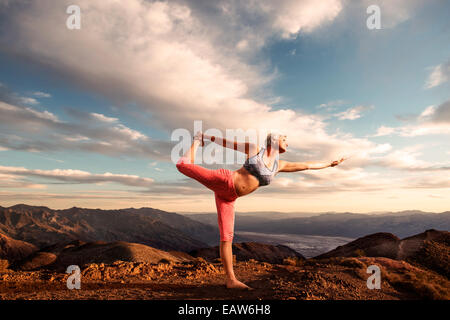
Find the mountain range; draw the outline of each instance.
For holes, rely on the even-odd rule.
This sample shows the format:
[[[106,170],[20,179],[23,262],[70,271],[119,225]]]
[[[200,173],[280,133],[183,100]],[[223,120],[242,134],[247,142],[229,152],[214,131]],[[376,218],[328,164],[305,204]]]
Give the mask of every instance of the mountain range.
[[[407,210],[407,211],[364,214],[346,212],[342,213],[326,213],[309,216],[305,213],[288,213],[285,215],[281,213],[260,212],[236,213],[235,224],[236,232],[243,231],[277,234],[287,234],[333,236],[356,238],[375,233],[382,232],[394,233],[400,237],[408,237],[422,232],[428,229],[450,230],[450,211],[438,213],[426,212],[415,210]],[[216,214],[186,214],[186,216],[197,221],[212,225],[215,223]]]
[[[341,299],[450,299],[450,232],[431,229],[403,237],[384,231],[391,226],[376,219],[386,219],[407,233],[420,227],[418,223],[428,217],[431,224],[441,220],[441,227],[446,225],[446,214],[414,213],[385,214],[362,217],[357,214],[327,214],[305,217],[281,218],[282,214],[266,213],[256,219],[250,214],[239,216],[262,225],[271,221],[273,228],[285,228],[288,220],[300,230],[306,230],[304,224],[309,221],[311,230],[321,230],[317,226],[325,226],[325,220],[342,231],[358,225],[365,230],[372,228],[378,232],[366,235],[313,258],[306,258],[288,246],[251,242],[234,242],[233,247],[236,274],[257,290],[247,293],[230,291],[223,287],[224,273],[219,256],[218,240],[217,228],[178,214],[150,208],[110,210],[76,208],[54,210],[44,207],[17,205],[7,208],[0,208],[0,299],[193,299]],[[84,291],[71,292],[65,287],[68,275],[65,271],[68,265],[80,265]],[[367,267],[375,264],[380,267],[383,281],[381,290],[369,290],[366,285]],[[373,226],[361,226],[364,220],[375,222]],[[408,226],[407,221],[415,222]]]
[[[177,214],[150,208],[110,210],[88,209],[75,207],[62,210],[54,210],[47,207],[19,204],[8,208],[0,207],[0,233],[15,240],[25,241],[39,248],[62,242],[77,240],[88,242],[99,241],[111,242],[120,241],[145,244],[159,249],[187,251],[217,243],[218,239],[218,233],[216,228]]]

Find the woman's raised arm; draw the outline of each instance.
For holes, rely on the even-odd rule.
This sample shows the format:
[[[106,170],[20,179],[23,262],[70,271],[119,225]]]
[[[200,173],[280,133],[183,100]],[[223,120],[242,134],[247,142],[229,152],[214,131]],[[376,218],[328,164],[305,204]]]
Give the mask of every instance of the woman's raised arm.
[[[203,139],[208,139],[224,147],[236,150],[247,154],[252,153],[254,153],[257,148],[256,144],[250,142],[246,142],[228,141],[226,139],[219,137],[203,134]]]
[[[279,160],[279,172],[294,172],[306,170],[314,170],[323,169],[329,167],[333,167],[339,164],[343,161],[345,160],[345,158],[341,158],[340,160],[329,162],[307,161],[309,162],[290,162],[282,160]]]

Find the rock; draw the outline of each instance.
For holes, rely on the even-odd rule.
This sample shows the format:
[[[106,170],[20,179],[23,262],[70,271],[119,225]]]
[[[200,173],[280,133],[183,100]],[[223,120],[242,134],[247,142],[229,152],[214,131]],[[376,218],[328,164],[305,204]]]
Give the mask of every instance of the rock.
[[[8,269],[9,265],[9,261],[4,259],[0,259],[0,272],[5,271]]]

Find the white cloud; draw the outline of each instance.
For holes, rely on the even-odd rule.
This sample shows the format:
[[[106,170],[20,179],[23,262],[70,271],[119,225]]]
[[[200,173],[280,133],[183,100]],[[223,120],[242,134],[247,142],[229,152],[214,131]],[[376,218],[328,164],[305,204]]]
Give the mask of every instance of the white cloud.
[[[398,150],[396,150],[386,155],[379,157],[374,157],[371,162],[373,164],[380,165],[386,167],[398,169],[417,169],[430,168],[431,164],[417,158],[423,154],[419,150],[424,147],[421,145],[417,145],[415,146],[411,146]]]
[[[378,128],[376,134],[372,136],[376,137],[390,135],[395,133],[396,131],[396,129],[392,127],[382,126]]]
[[[112,129],[118,132],[119,132],[127,137],[132,140],[137,140],[141,139],[143,140],[147,140],[148,138],[147,136],[135,130],[129,128],[121,124],[118,124],[117,126]]]
[[[137,102],[145,114],[152,114],[151,120],[168,133],[179,127],[191,129],[194,120],[203,119],[204,129],[212,127],[222,130],[235,128],[265,130],[277,129],[288,134],[291,147],[315,152],[321,157],[336,157],[345,150],[357,148],[364,150],[375,147],[375,143],[346,134],[327,134],[326,125],[320,117],[289,109],[274,110],[268,105],[251,98],[253,92],[264,89],[265,84],[273,78],[264,64],[251,64],[235,50],[235,46],[244,36],[256,33],[255,37],[264,41],[276,34],[293,35],[297,32],[311,32],[334,19],[341,9],[341,2],[329,0],[317,5],[315,1],[251,2],[221,2],[225,7],[219,17],[214,9],[217,4],[212,2],[211,7],[199,5],[195,2],[150,2],[134,0],[123,2],[108,0],[81,0],[77,3],[83,10],[83,32],[73,32],[59,25],[67,16],[59,9],[70,1],[62,1],[61,6],[55,6],[52,0],[40,0],[18,10],[10,9],[8,21],[4,23],[9,27],[0,37],[4,42],[14,36],[14,41],[9,42],[36,62],[51,61],[53,67],[79,85],[117,100],[119,106],[125,104],[119,102]],[[74,132],[69,125],[58,127],[70,132],[69,137],[79,133],[95,141],[94,137],[103,136],[101,144],[79,144],[75,147],[104,153],[114,150],[111,154],[117,154],[118,148],[123,152],[138,149],[133,155],[151,154],[159,159],[168,157],[168,153],[159,156],[147,146],[143,152],[142,146],[135,143],[146,139],[145,135],[122,125],[117,125],[105,132],[93,131],[88,135],[82,131]],[[112,140],[120,134],[127,141],[131,141],[131,147],[119,143],[109,147],[104,143]],[[258,49],[253,38],[244,37],[252,51]],[[254,24],[249,24],[245,18],[254,16],[256,20]],[[216,14],[207,15],[205,10],[210,10]],[[242,7],[243,11],[237,14],[235,10]],[[106,133],[112,133],[112,137],[106,137]],[[50,145],[40,143],[41,148]],[[232,26],[225,29],[225,23]]]
[[[134,175],[120,174],[115,174],[107,172],[102,174],[95,174],[88,172],[79,170],[67,169],[39,170],[41,169],[29,169],[22,167],[0,166],[0,174],[4,174],[14,176],[35,177],[61,181],[68,183],[90,183],[113,182],[128,186],[143,187],[150,187],[154,180],[150,178],[145,178]]]
[[[300,32],[310,32],[322,25],[332,21],[338,16],[342,9],[342,1],[336,0],[329,0],[317,1],[313,0],[295,1],[269,1],[256,1],[260,5],[260,9],[274,17],[273,26],[274,27],[281,30],[283,37],[288,38],[294,36]]]
[[[40,122],[45,123],[60,123],[60,121],[56,115],[46,110],[44,111],[39,111],[30,107],[20,107],[6,103],[0,101],[0,109],[1,115],[0,122],[11,125],[16,124],[22,123],[22,125],[28,124],[33,121],[36,125]]]
[[[28,97],[19,97],[19,101],[23,104],[30,105],[38,105],[39,103],[36,99]]]
[[[82,141],[91,140],[88,137],[77,134],[78,135],[70,136],[64,136],[63,134],[62,138],[63,140],[72,142],[75,141]]]
[[[418,120],[423,121],[429,120],[431,116],[435,114],[436,108],[436,107],[432,105],[427,107],[426,107],[424,111],[419,115]]]
[[[410,137],[430,135],[446,135],[450,134],[450,100],[443,103],[437,107],[431,106],[426,107],[419,115],[415,116],[414,123],[398,127],[391,127],[381,126],[377,131],[374,137],[394,134],[406,137]]]
[[[48,98],[52,97],[51,94],[39,91],[34,91],[36,92],[31,93],[35,96],[39,98]]]
[[[38,184],[27,181],[25,181],[16,176],[9,174],[4,174],[0,172],[0,188],[16,188],[37,189],[44,189],[47,187],[46,186],[42,184]]]
[[[56,115],[46,110],[42,112],[31,108],[25,108],[28,112],[33,114],[34,115],[39,118],[46,119],[55,122],[60,122],[60,121]]]
[[[90,113],[94,118],[100,121],[101,121],[109,123],[113,123],[118,121],[118,118],[116,118],[108,117],[102,114],[96,113]]]
[[[368,107],[366,106],[357,106],[348,109],[342,112],[335,114],[336,117],[340,120],[355,120],[361,117],[362,116],[362,112],[366,110],[373,109],[373,106]]]
[[[321,104],[315,107],[319,109],[325,108],[327,111],[331,111],[333,110],[337,108],[335,107],[339,107],[344,105],[348,103],[344,100],[334,100],[326,103]]]
[[[440,85],[448,81],[450,73],[450,60],[445,63],[432,67],[429,75],[424,86],[424,88],[429,89]]]
[[[47,111],[42,112],[29,107],[20,107],[0,102],[0,146],[6,149],[39,152],[77,150],[113,156],[127,156],[161,159],[167,161],[170,157],[171,142],[166,142],[149,138],[145,134],[117,122],[99,121],[93,121],[94,117],[90,114],[79,110],[75,113],[68,110],[73,119],[64,122],[59,120],[54,114]],[[163,148],[163,153],[156,151]]]

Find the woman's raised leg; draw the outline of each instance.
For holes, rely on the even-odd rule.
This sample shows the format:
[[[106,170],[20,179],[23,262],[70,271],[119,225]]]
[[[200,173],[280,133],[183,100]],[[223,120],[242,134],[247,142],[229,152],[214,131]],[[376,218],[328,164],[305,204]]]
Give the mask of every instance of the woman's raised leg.
[[[209,189],[215,192],[222,192],[227,189],[228,185],[226,173],[224,170],[214,170],[208,169],[194,163],[196,152],[201,142],[198,140],[194,140],[190,148],[178,161],[176,165],[177,169],[183,174],[199,182],[205,186]]]

